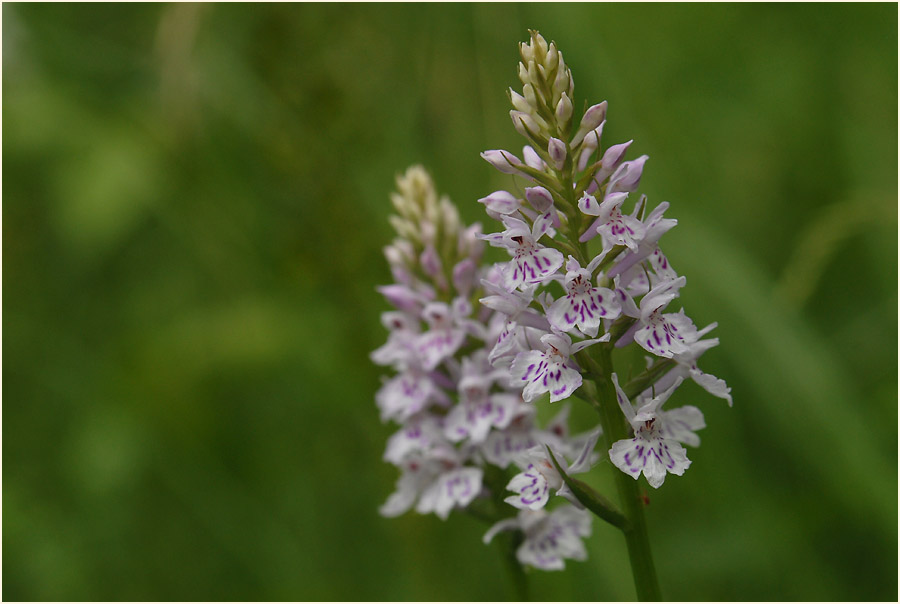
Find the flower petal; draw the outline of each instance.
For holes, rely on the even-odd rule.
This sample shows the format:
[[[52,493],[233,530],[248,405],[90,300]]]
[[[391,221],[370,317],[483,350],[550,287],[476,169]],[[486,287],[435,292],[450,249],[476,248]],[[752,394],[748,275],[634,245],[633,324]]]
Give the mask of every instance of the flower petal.
[[[433,512],[444,521],[454,507],[464,507],[476,497],[481,489],[483,472],[480,468],[468,467],[463,467],[444,473],[424,491],[415,510],[420,513],[426,513]]]
[[[589,470],[591,466],[591,460],[594,448],[603,430],[598,426],[596,429],[589,433],[580,452],[574,462],[568,469],[567,474],[583,473]]]
[[[611,378],[615,388],[617,396],[617,400],[622,411],[629,423],[633,424],[635,415],[635,411],[633,406],[620,386],[618,380],[616,373],[612,373]]]
[[[547,391],[547,387],[543,387],[543,380],[549,365],[545,353],[532,350],[517,354],[510,367],[510,374],[516,384],[524,386],[523,399],[529,403],[542,393]]]
[[[518,494],[503,499],[505,502],[519,509],[528,509],[535,510],[543,508],[549,500],[549,485],[544,475],[531,464],[527,469],[513,477],[505,488]]]
[[[458,329],[435,329],[421,335],[417,340],[417,349],[423,368],[427,371],[434,369],[445,359],[453,355],[465,341],[466,331]]]
[[[579,209],[585,214],[595,216],[600,216],[600,204],[594,196],[585,194],[579,199],[578,204]]]
[[[730,393],[731,389],[724,380],[695,368],[690,370],[690,375],[693,380],[711,394],[727,401],[729,406],[733,405],[732,397]]]
[[[380,408],[382,421],[389,419],[394,419],[402,422],[425,407],[435,393],[435,387],[432,381],[425,375],[418,372],[408,371],[399,374],[385,383],[376,394],[376,402]]]
[[[705,421],[702,412],[695,406],[685,406],[661,413],[659,420],[661,424],[660,430],[665,434],[667,439],[677,441],[695,447],[700,446],[700,439],[695,432],[706,427]]]
[[[634,335],[635,341],[646,350],[658,356],[669,358],[689,350],[683,336],[678,333],[678,328],[669,318],[675,315],[660,315],[655,319],[651,318],[651,323],[637,330]]]
[[[569,397],[576,390],[582,385],[582,375],[577,371],[558,363],[549,366],[542,380],[543,384],[550,393],[550,403],[555,402]]]
[[[563,254],[552,248],[537,247],[523,253],[517,252],[515,257],[504,267],[503,272],[504,284],[508,291],[512,291],[518,288],[523,290],[526,286],[543,283],[549,280],[563,264],[564,260]]]
[[[665,481],[666,472],[681,476],[691,463],[686,454],[684,447],[676,441],[655,437],[645,438],[640,436],[615,442],[609,452],[610,461],[623,472],[637,479],[642,472],[652,487],[657,488]]]

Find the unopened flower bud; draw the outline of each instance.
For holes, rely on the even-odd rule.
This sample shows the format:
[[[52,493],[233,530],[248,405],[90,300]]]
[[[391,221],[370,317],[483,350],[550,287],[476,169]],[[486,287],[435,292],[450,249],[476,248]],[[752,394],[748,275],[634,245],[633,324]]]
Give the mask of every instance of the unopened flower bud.
[[[592,130],[598,126],[601,122],[605,121],[607,110],[607,101],[602,102],[592,106],[587,110],[582,118],[580,125],[580,129],[584,129],[586,132]]]
[[[419,224],[419,229],[422,242],[427,244],[429,243],[433,243],[437,234],[436,222],[435,221],[423,219]]]
[[[420,206],[412,199],[404,195],[396,193],[392,193],[390,197],[392,204],[400,216],[412,220],[418,220],[422,214]]]
[[[405,239],[395,239],[392,243],[384,248],[384,255],[391,264],[407,264],[416,255],[411,244]]]
[[[532,60],[528,64],[527,69],[528,77],[528,81],[532,83],[536,83],[540,81],[539,74],[536,62]]]
[[[593,151],[599,148],[603,129],[606,122],[605,120],[588,133],[584,138],[582,145],[582,149]]]
[[[389,264],[392,275],[397,283],[409,284],[412,280],[412,276],[408,268],[408,264],[402,251],[395,245],[388,245],[383,250],[384,254]]]
[[[521,166],[522,162],[517,157],[505,150],[489,150],[481,153],[481,157],[502,173],[509,174],[519,174],[517,166]]]
[[[403,256],[407,263],[412,263],[415,259],[415,247],[409,240],[397,238],[393,242],[393,247],[397,249]]]
[[[530,146],[525,146],[523,149],[523,157],[527,166],[540,171],[546,171],[547,166],[534,149]]]
[[[434,278],[441,274],[442,267],[440,258],[436,250],[433,245],[429,244],[422,253],[420,257],[420,264],[424,273],[430,277]]]
[[[528,113],[532,110],[532,106],[529,103],[527,99],[510,88],[509,91],[511,103],[516,110],[526,113]]]
[[[531,31],[531,46],[534,60],[540,63],[544,62],[549,49],[546,41],[541,34],[536,31]]]
[[[424,212],[427,217],[430,208],[433,213],[433,207],[437,201],[437,195],[432,181],[430,177],[423,167],[417,165],[409,168],[405,174],[397,177],[397,186],[400,194]],[[417,211],[413,214],[417,217],[422,213]]]
[[[452,273],[453,284],[455,288],[461,296],[468,296],[475,282],[475,278],[477,274],[477,263],[471,258],[465,258],[454,266]]]
[[[619,166],[625,153],[632,143],[633,140],[611,146],[605,152],[601,161],[602,168],[610,174]]]
[[[564,132],[568,131],[569,123],[573,114],[573,104],[566,93],[562,92],[559,102],[557,104],[555,111],[555,116],[560,129]]]
[[[610,182],[607,189],[607,195],[614,192],[631,192],[637,189],[642,173],[643,167],[648,157],[646,154],[636,159],[622,164],[610,178]]]
[[[482,228],[480,223],[474,223],[459,233],[458,252],[459,256],[469,257],[477,261],[482,255],[484,248],[484,242],[480,237],[482,234]]]
[[[395,210],[402,215],[406,212],[407,201],[405,197],[399,194],[395,193],[390,193],[390,200]]]
[[[518,76],[520,80],[523,84],[527,84],[531,81],[529,76],[528,71],[524,63],[520,62],[518,66]]]
[[[538,104],[537,96],[535,94],[534,88],[531,83],[523,85],[523,95],[529,106],[528,112],[532,108],[536,108]]]
[[[524,42],[520,42],[519,47],[520,53],[523,63],[527,63],[534,59],[534,55],[533,50],[530,44]]]
[[[534,209],[541,214],[545,213],[554,203],[552,196],[546,188],[540,186],[525,188],[526,198]]]
[[[566,67],[561,51],[559,54],[559,65],[557,69],[556,77],[553,84],[553,88],[555,92],[555,99],[564,91],[571,99],[573,92],[574,86],[570,70]]]
[[[534,135],[541,133],[541,128],[532,116],[521,111],[511,110],[510,112],[510,116],[516,129],[522,136],[529,137],[529,132]]]
[[[493,193],[485,197],[478,200],[479,203],[483,203],[487,209],[502,215],[508,215],[516,211],[521,206],[520,201],[508,191],[502,190]]]
[[[399,216],[392,216],[387,217],[390,223],[400,237],[415,242],[420,242],[421,240],[419,231],[413,223]]]
[[[567,156],[566,145],[562,140],[555,138],[550,138],[547,150],[552,162],[557,170],[562,170]]]
[[[579,172],[584,170],[594,153],[599,147],[603,128],[606,122],[604,121],[598,126],[586,135],[582,144],[577,168]]]
[[[578,130],[573,138],[571,143],[573,147],[578,146],[587,134],[596,128],[605,121],[607,109],[607,101],[594,105],[587,110],[581,120]]]
[[[552,42],[549,47],[546,58],[544,64],[548,70],[552,71],[552,70],[556,69],[559,64],[559,53],[554,41]]]
[[[421,309],[423,304],[423,296],[413,291],[405,285],[397,284],[376,287],[376,290],[380,292],[387,300],[392,305],[401,310],[418,313]]]
[[[447,198],[443,197],[440,202],[440,206],[442,217],[443,234],[445,238],[451,238],[455,240],[460,227],[460,220],[458,211],[455,205]]]
[[[633,141],[628,141],[609,147],[604,153],[600,163],[601,167],[594,175],[591,183],[586,192],[590,194],[594,193],[602,182],[615,172],[620,165],[628,148],[629,148]]]

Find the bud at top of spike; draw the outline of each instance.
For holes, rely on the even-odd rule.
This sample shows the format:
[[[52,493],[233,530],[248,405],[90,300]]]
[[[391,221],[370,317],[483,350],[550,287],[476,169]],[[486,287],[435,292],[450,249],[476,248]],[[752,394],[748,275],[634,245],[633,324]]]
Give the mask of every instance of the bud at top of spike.
[[[604,101],[600,103],[592,106],[584,113],[578,130],[573,138],[571,143],[573,147],[579,145],[587,134],[599,126],[606,119],[607,103],[608,102]]]
[[[509,90],[510,100],[514,108],[519,111],[526,113],[531,112],[533,106],[529,102],[526,97],[519,94],[511,88]]]
[[[550,138],[548,145],[548,154],[557,170],[562,170],[564,165],[567,154],[565,143],[561,140],[556,138]]]
[[[555,43],[550,43],[549,49],[547,53],[547,57],[544,63],[547,69],[551,71],[555,70],[559,64],[560,55]]]
[[[547,42],[540,33],[534,30],[530,30],[531,39],[529,44],[532,56],[536,63],[541,64],[545,62],[549,48]]]
[[[555,108],[555,116],[559,127],[562,132],[567,132],[570,121],[573,114],[573,105],[566,92],[562,92],[560,99]]]

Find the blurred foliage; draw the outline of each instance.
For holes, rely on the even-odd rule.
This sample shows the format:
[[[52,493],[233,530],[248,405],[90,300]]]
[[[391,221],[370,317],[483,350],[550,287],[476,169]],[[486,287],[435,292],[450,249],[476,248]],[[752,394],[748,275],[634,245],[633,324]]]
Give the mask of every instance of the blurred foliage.
[[[727,379],[736,399],[733,410],[689,383],[676,396],[703,407],[709,427],[689,473],[650,494],[649,523],[663,592],[674,600],[894,600],[897,596],[897,263],[897,5],[888,4],[764,5],[581,4],[379,5],[3,4],[3,9],[3,596],[13,600],[496,600],[513,594],[497,549],[480,544],[485,527],[467,516],[380,518],[376,509],[392,490],[396,471],[380,459],[391,426],[380,425],[373,400],[380,373],[367,356],[386,336],[377,319],[386,306],[373,287],[390,280],[380,249],[391,237],[386,218],[393,176],[411,163],[425,163],[468,221],[486,220],[476,199],[509,183],[478,158],[481,149],[522,147],[508,120],[505,87],[516,83],[517,43],[531,26],[558,42],[575,74],[577,104],[610,100],[609,143],[635,138],[632,154],[651,155],[641,187],[654,203],[668,198],[680,223],[663,241],[670,260],[690,280],[682,301],[699,326],[717,320],[722,345],[703,358],[705,370]],[[565,573],[531,574],[532,597],[555,600],[634,598],[622,537],[597,521],[587,563],[571,563]],[[578,406],[574,418],[586,428],[593,417]],[[594,482],[611,493],[609,478],[600,470]]]

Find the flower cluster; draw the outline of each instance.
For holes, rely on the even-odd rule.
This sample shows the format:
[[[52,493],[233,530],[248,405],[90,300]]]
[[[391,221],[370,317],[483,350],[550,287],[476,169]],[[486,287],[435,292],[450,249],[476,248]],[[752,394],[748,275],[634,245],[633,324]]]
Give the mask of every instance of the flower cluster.
[[[571,475],[588,471],[601,456],[593,450],[602,434],[600,426],[583,435],[569,436],[566,405],[547,427],[537,427],[533,403],[546,395],[552,403],[577,395],[599,408],[621,409],[620,427],[606,422],[608,460],[625,474],[659,488],[668,474],[681,475],[690,465],[684,445],[699,446],[696,431],[706,426],[701,411],[692,406],[663,410],[672,394],[688,377],[712,394],[732,403],[728,385],[697,367],[699,356],[720,342],[706,336],[716,325],[698,329],[685,311],[670,308],[686,283],[661,250],[658,242],[678,221],[665,217],[667,201],[650,210],[646,194],[630,201],[638,187],[648,156],[625,160],[631,141],[604,147],[601,143],[608,103],[588,107],[578,123],[573,120],[573,79],[560,51],[534,31],[529,42],[520,46],[522,93],[510,89],[513,127],[529,141],[519,157],[506,150],[486,150],[481,156],[501,172],[511,175],[522,189],[496,191],[478,201],[503,230],[482,235],[480,225],[463,226],[452,203],[438,197],[427,174],[417,166],[398,179],[398,192],[391,197],[398,214],[390,219],[399,236],[385,251],[395,282],[379,290],[396,309],[382,315],[389,341],[371,355],[374,362],[394,369],[375,397],[383,419],[402,425],[389,441],[384,458],[402,470],[396,491],[380,510],[390,517],[411,509],[445,518],[453,508],[471,509],[483,500],[513,506],[497,516],[484,541],[503,530],[520,531],[519,562],[544,569],[561,569],[565,558],[580,560],[586,556],[582,539],[590,534],[590,510],[603,517],[575,491]],[[629,345],[641,348],[648,363],[623,385],[612,368],[612,352]],[[510,259],[496,264],[481,263],[484,243],[507,252]],[[607,385],[610,401],[599,400],[597,383]]]
[[[389,438],[384,458],[402,471],[395,491],[381,508],[382,515],[395,516],[412,509],[446,518],[453,509],[471,507],[481,500],[502,497],[506,481],[492,485],[485,482],[485,467],[531,470],[536,482],[529,491],[519,474],[512,478],[520,497],[510,503],[537,515],[549,497],[549,487],[571,498],[541,447],[550,445],[559,460],[574,459],[571,471],[585,471],[597,457],[591,454],[599,433],[569,436],[566,406],[543,429],[537,425],[534,407],[523,400],[523,389],[504,369],[494,343],[513,333],[507,345],[517,347],[516,338],[549,331],[550,327],[536,310],[525,308],[525,298],[504,288],[500,268],[480,265],[483,248],[480,225],[462,226],[455,208],[447,199],[439,199],[428,173],[415,166],[397,179],[398,191],[391,197],[398,214],[390,219],[399,236],[385,250],[396,283],[378,288],[395,310],[383,313],[382,322],[389,332],[388,341],[370,355],[375,363],[392,368],[395,375],[386,379],[375,397],[383,421],[399,423],[400,429]],[[567,502],[548,521],[529,520],[529,532],[518,551],[520,563],[548,569],[561,568],[563,558],[584,558],[580,538],[590,532],[590,515]],[[577,545],[552,536],[560,531],[579,541]],[[483,296],[486,304],[477,310],[473,303]]]
[[[663,216],[670,205],[664,201],[651,210],[644,194],[627,211],[626,204],[639,185],[648,156],[626,161],[624,156],[632,141],[602,147],[601,138],[606,121],[606,101],[588,108],[576,128],[572,120],[573,79],[558,49],[533,31],[529,44],[522,44],[519,76],[523,86],[521,94],[510,89],[512,124],[529,141],[520,158],[506,150],[487,150],[481,156],[499,170],[525,181],[524,196],[499,190],[480,200],[489,215],[501,222],[505,230],[481,236],[491,245],[506,250],[512,258],[501,268],[503,292],[517,303],[490,356],[495,367],[509,367],[509,375],[521,385],[527,402],[548,391],[552,402],[567,398],[580,388],[590,355],[578,353],[596,344],[620,348],[635,344],[650,354],[647,371],[634,383],[645,386],[636,394],[637,412],[620,386],[616,374],[598,377],[614,381],[620,405],[633,430],[633,438],[610,443],[609,459],[617,468],[636,478],[643,473],[652,487],[660,487],[667,473],[681,475],[690,464],[682,444],[699,445],[695,431],[705,426],[701,411],[693,406],[663,412],[662,404],[688,376],[708,391],[731,402],[730,390],[725,382],[698,369],[697,360],[705,351],[718,344],[718,339],[702,339],[716,324],[698,330],[684,310],[668,311],[687,279],[677,274],[659,247],[660,238],[678,222]],[[524,311],[537,309],[548,326],[524,328],[516,318]]]

